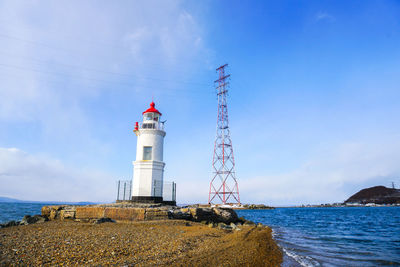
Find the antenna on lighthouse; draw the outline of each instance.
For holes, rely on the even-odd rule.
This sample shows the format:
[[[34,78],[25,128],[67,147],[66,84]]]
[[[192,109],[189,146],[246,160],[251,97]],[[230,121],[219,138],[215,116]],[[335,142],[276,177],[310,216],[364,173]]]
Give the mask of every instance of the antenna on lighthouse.
[[[212,164],[214,170],[212,179],[210,183],[209,198],[208,203],[212,204],[217,201],[223,204],[240,204],[239,190],[234,168],[235,167],[232,143],[230,136],[230,133],[228,120],[227,95],[229,82],[227,81],[230,76],[225,74],[225,69],[229,64],[225,64],[216,69],[219,78],[215,81],[218,101],[218,110],[217,131],[214,148],[213,160]]]

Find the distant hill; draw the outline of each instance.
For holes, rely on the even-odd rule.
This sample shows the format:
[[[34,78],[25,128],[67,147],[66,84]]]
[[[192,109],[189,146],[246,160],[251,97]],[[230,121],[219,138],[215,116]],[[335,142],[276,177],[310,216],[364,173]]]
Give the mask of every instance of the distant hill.
[[[23,201],[16,199],[5,197],[1,197],[0,195],[0,202],[13,202],[11,203],[19,202],[23,202]]]
[[[400,204],[400,190],[398,189],[388,188],[384,186],[377,186],[363,189],[358,192],[345,201],[345,203],[352,203],[365,204],[369,203],[382,204],[396,204],[396,203]]]
[[[77,205],[86,205],[97,204],[99,203],[89,202],[69,202],[51,201],[38,201],[22,200],[11,198],[5,197],[1,197],[0,195],[0,203],[47,203],[58,204]]]

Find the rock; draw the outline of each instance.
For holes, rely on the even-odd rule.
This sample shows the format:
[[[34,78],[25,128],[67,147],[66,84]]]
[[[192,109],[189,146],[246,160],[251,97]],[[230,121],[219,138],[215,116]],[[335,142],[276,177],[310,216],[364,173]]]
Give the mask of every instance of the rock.
[[[204,220],[207,221],[215,221],[213,220],[215,216],[215,215],[212,209],[210,208],[189,208],[190,212],[193,221],[200,222]]]
[[[221,222],[219,224],[218,222],[218,226],[217,224],[218,228],[222,229],[226,227],[227,225],[225,223]]]
[[[191,220],[192,217],[190,212],[189,210],[185,208],[186,209],[174,210],[173,210],[169,212],[169,216],[171,219],[186,220]]]
[[[42,209],[42,216],[48,218],[49,220],[53,220],[60,219],[62,210],[66,209],[66,207],[70,207],[72,206],[60,205],[55,205],[51,206],[43,206]]]
[[[261,223],[259,223],[258,222],[257,227],[261,228],[265,226]]]
[[[55,209],[51,209],[49,219],[51,220],[55,220],[58,216],[58,211]]]
[[[22,220],[21,219],[20,225],[26,225],[38,223],[42,223],[48,220],[47,217],[44,217],[40,215],[36,215],[32,216],[28,215],[25,215]]]
[[[218,228],[224,230],[233,230],[233,227],[229,225],[224,224],[226,223],[220,222],[222,223],[218,223]]]
[[[35,218],[36,222],[34,223],[42,223],[46,221],[48,221],[48,220],[47,218],[40,215],[34,215],[33,218]]]
[[[51,209],[49,206],[43,206],[41,210],[42,216],[49,218],[50,217]]]
[[[114,223],[116,221],[109,218],[105,217],[102,218],[100,218],[93,221],[94,224],[99,224],[103,223],[110,222]]]
[[[184,208],[172,210],[169,211],[169,218],[174,219],[181,219],[193,221],[200,222],[204,224],[213,223],[218,223],[222,222],[226,224],[235,223],[239,221],[236,213],[233,209],[219,208],[197,207],[190,208]]]
[[[250,205],[247,204],[243,205],[243,208],[248,209],[274,209],[273,207],[267,206],[263,204],[252,204]]]
[[[71,220],[75,219],[76,213],[76,207],[74,206],[67,206],[60,210],[59,215],[60,213],[60,219],[63,220],[69,219]]]
[[[246,220],[243,225],[255,225],[255,223],[251,221],[247,220]]]
[[[208,226],[210,228],[214,228],[215,226],[215,224],[213,223],[209,223]]]
[[[226,223],[219,223],[218,226],[219,229],[226,230],[233,230],[233,228],[229,225],[224,224]]]
[[[238,222],[242,223],[242,224],[247,220],[243,217],[240,217],[238,220]]]
[[[25,225],[44,222],[48,220],[47,218],[40,215],[36,215],[32,216],[28,215],[25,215],[21,221],[15,221],[13,220],[3,224],[0,224],[0,228],[2,228],[14,226]]]
[[[233,229],[235,230],[237,227],[237,225],[236,224],[232,222],[230,225],[232,228]]]
[[[228,224],[232,222],[236,222],[239,220],[236,213],[233,209],[215,208],[213,208],[214,213],[218,216],[217,220]]]
[[[29,215],[25,215],[21,221],[20,221],[19,225],[25,225],[32,224],[31,219],[32,217]]]
[[[12,220],[13,221],[10,221],[4,224],[2,224],[2,228],[8,227],[15,226],[19,225],[20,222]]]
[[[181,208],[180,211],[184,213],[190,213],[190,212],[189,208]]]

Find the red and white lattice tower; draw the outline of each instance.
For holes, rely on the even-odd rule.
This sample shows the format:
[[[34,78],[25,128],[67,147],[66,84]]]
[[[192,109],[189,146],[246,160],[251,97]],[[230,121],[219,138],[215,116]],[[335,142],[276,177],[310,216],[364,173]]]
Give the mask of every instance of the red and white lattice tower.
[[[209,200],[209,204],[218,204],[215,202],[222,202],[222,204],[240,204],[239,190],[234,168],[235,167],[233,150],[229,127],[228,118],[227,100],[228,84],[227,79],[231,76],[225,74],[225,69],[228,65],[226,64],[216,69],[219,75],[219,79],[215,81],[216,85],[218,101],[218,110],[217,131],[214,149],[213,162],[212,164],[214,171],[213,177],[210,183]]]

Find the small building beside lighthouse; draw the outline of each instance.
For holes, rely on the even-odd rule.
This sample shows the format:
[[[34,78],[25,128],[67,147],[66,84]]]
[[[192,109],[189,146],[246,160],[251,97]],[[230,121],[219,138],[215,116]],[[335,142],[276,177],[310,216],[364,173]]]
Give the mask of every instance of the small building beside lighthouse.
[[[134,132],[137,137],[136,159],[133,163],[132,201],[136,202],[163,203],[163,180],[165,163],[163,161],[163,150],[164,138],[166,134],[164,130],[164,124],[160,119],[162,115],[155,107],[155,103],[151,102],[150,107],[142,113],[143,117],[143,123],[136,122]]]

